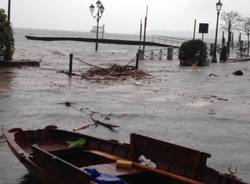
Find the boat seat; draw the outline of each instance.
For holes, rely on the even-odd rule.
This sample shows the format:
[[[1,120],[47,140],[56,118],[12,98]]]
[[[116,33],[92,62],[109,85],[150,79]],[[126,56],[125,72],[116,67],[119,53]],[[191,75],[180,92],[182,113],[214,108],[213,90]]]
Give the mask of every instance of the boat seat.
[[[137,161],[140,156],[143,155],[149,159],[157,165],[157,168],[175,173],[179,175],[186,176],[193,178],[197,178],[200,169],[206,168],[207,157],[208,158],[212,156],[209,154],[198,151],[169,143],[154,139],[144,136],[136,134],[131,134],[130,141],[130,150],[131,150],[129,158],[134,161]]]

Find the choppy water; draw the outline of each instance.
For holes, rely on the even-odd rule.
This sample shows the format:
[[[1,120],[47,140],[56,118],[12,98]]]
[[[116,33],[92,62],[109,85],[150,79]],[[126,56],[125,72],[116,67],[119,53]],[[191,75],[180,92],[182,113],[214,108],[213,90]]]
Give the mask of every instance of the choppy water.
[[[153,76],[139,81],[132,79],[121,81],[114,81],[98,83],[86,81],[75,77],[70,79],[65,75],[56,71],[68,69],[68,55],[72,52],[76,56],[94,65],[106,65],[111,63],[126,64],[135,56],[137,46],[111,45],[101,44],[99,52],[94,53],[94,43],[70,42],[39,42],[25,40],[24,34],[45,35],[94,36],[87,33],[64,32],[18,29],[16,33],[16,51],[15,58],[19,59],[23,58],[41,60],[41,68],[0,69],[0,122],[6,128],[19,127],[31,129],[36,128],[42,128],[47,125],[52,124],[65,129],[71,129],[80,127],[90,122],[89,113],[93,111],[103,114],[112,113],[110,122],[120,126],[117,133],[113,133],[101,127],[87,129],[80,132],[95,136],[128,142],[130,132],[135,132],[196,149],[213,154],[208,164],[222,172],[227,172],[228,165],[236,165],[238,169],[238,176],[244,179],[244,181],[250,182],[250,93],[250,63],[213,64],[204,68],[183,68],[178,66],[178,61],[156,60],[152,61],[146,60],[140,64],[140,68]],[[33,178],[28,175],[26,169],[13,157],[6,144],[0,144],[0,183],[7,184],[21,184],[36,183]],[[90,67],[79,62],[75,61],[74,66],[74,72],[83,72]],[[110,35],[105,36],[117,38],[137,39],[134,35]],[[59,103],[70,101],[76,103],[76,108],[68,108]],[[239,69],[243,71],[244,75],[240,77],[233,76],[232,72]],[[218,77],[209,77],[209,73],[214,73]]]

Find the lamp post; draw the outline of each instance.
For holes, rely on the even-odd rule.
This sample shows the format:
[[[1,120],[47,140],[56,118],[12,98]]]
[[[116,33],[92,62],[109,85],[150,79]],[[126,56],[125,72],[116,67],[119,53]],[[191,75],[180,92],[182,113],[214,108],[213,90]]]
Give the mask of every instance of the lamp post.
[[[216,56],[217,52],[216,54],[217,50],[217,43],[218,31],[219,17],[220,12],[222,8],[223,3],[222,5],[221,0],[219,0],[216,4],[217,15],[216,30],[215,38],[214,49],[212,60],[213,63],[217,63],[217,58]]]
[[[92,4],[91,4],[89,8],[90,12],[93,17],[94,18],[95,18],[97,22],[96,37],[96,42],[95,51],[98,51],[98,42],[99,26],[99,20],[100,20],[102,16],[104,11],[104,7],[100,0],[98,0],[96,3],[96,7]],[[95,8],[97,8],[97,11],[95,16],[94,13]]]
[[[11,0],[8,0],[8,23],[10,26],[10,21],[11,7]]]
[[[250,34],[250,30],[248,28],[247,37],[248,41],[248,45],[247,56],[249,56],[249,50],[250,44],[249,46],[250,42],[249,38]]]

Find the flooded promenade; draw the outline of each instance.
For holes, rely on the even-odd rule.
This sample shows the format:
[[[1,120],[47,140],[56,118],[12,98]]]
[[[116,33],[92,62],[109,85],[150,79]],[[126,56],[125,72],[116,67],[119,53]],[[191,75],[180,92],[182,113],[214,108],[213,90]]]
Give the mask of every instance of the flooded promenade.
[[[70,77],[58,71],[68,70],[68,54],[71,53],[89,63],[100,66],[108,66],[113,63],[124,65],[128,63],[135,55],[137,47],[131,46],[100,45],[99,52],[95,54],[93,44],[68,42],[38,42],[25,40],[22,32],[17,35],[16,42],[16,51],[15,58],[22,58],[40,60],[42,65],[37,68],[28,67],[20,68],[8,68],[0,70],[0,123],[6,129],[17,127],[28,129],[42,128],[52,124],[64,129],[71,130],[91,123],[90,112],[99,115],[109,115],[110,122],[120,126],[117,132],[111,132],[107,129],[100,127],[91,127],[79,132],[102,138],[119,140],[123,142],[128,142],[129,134],[134,132],[206,152],[211,153],[213,157],[209,159],[208,165],[217,169],[222,172],[228,172],[229,165],[238,166],[238,176],[246,182],[250,182],[250,113],[250,62],[219,64],[212,64],[208,67],[192,67],[184,68],[179,66],[179,60],[168,61],[164,58],[160,61],[156,59],[152,61],[148,60],[140,62],[140,69],[151,75],[139,80],[130,78],[126,80],[104,81],[99,82],[93,81],[88,81],[76,76]],[[13,156],[6,144],[0,144],[0,183],[7,184],[15,184],[34,183],[33,179],[26,175],[27,171]],[[85,72],[91,67],[75,61],[73,70],[76,74]],[[235,76],[231,74],[237,70],[243,70],[244,76]],[[64,102],[72,102],[73,106],[69,107],[65,106]]]

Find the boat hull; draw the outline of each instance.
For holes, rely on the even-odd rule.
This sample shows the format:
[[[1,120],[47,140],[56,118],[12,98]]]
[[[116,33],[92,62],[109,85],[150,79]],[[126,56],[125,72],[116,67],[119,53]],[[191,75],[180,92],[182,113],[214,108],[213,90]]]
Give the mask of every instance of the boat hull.
[[[114,140],[110,141],[72,132],[57,129],[56,127],[50,126],[44,129],[24,131],[18,128],[9,130],[6,134],[6,139],[11,150],[18,159],[32,174],[37,176],[43,184],[51,183],[56,184],[86,184],[93,183],[90,179],[89,175],[83,169],[92,166],[110,174],[121,177],[130,183],[135,184],[143,183],[150,184],[157,182],[159,184],[169,181],[174,181],[177,183],[202,184],[200,183],[211,184],[247,184],[231,175],[224,175],[206,166],[207,159],[212,155],[206,153],[165,142],[136,134],[131,134],[130,140],[130,144],[122,144]],[[122,171],[116,169],[115,162],[122,159],[129,160],[133,163],[133,169]],[[78,140],[84,138],[87,143],[82,149],[68,148],[68,140]],[[142,155],[152,160],[157,166],[157,169],[151,168],[147,166],[143,166],[138,163],[138,157]]]

